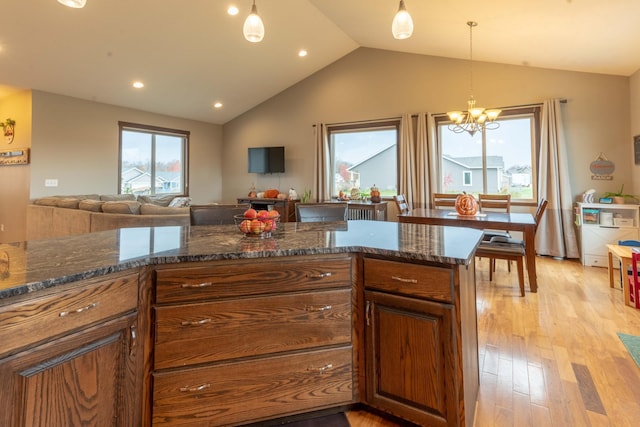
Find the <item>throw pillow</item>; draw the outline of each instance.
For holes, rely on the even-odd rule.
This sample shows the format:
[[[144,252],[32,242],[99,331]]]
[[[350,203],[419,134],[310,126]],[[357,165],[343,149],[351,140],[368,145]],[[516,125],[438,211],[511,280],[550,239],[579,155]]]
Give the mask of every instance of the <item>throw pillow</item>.
[[[187,207],[191,205],[191,198],[189,197],[176,197],[169,203],[168,207]]]
[[[106,201],[102,206],[102,211],[106,213],[131,214],[139,214],[141,205],[138,201],[125,200],[120,201]]]
[[[59,198],[57,201],[56,206],[62,208],[78,209],[79,200],[75,198]]]
[[[189,215],[189,208],[185,207],[177,208],[160,206],[150,203],[143,203],[140,208],[140,214],[143,215]]]
[[[84,199],[86,200],[81,200],[78,204],[78,209],[94,212],[101,212],[102,210],[102,205],[106,202],[103,202],[99,200],[89,199]]]

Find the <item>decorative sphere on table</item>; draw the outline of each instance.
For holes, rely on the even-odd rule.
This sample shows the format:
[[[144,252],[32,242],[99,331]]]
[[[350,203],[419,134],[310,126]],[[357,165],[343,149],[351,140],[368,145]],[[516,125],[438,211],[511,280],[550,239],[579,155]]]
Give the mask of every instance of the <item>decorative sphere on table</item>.
[[[463,194],[458,195],[456,199],[455,206],[456,210],[459,215],[467,216],[471,216],[475,215],[478,211],[478,203],[473,195],[468,194],[464,191]]]

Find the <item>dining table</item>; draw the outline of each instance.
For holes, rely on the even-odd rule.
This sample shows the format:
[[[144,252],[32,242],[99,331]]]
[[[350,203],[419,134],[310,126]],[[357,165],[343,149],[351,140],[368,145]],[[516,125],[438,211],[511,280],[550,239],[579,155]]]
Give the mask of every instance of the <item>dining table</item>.
[[[415,208],[408,212],[399,214],[397,218],[399,222],[446,226],[465,227],[488,230],[501,230],[522,232],[525,246],[525,259],[531,292],[537,292],[536,257],[535,244],[536,223],[534,217],[531,213],[520,213],[484,212],[473,215],[461,215],[452,210],[420,208]]]

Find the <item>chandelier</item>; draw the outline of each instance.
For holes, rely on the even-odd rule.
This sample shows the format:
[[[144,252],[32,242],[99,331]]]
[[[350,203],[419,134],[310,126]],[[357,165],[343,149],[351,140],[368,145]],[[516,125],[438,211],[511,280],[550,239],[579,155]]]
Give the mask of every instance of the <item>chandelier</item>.
[[[265,33],[264,25],[260,17],[257,12],[257,8],[254,1],[249,15],[246,19],[243,28],[243,33],[246,40],[250,42],[255,43],[262,41]]]
[[[408,38],[412,35],[413,29],[413,23],[412,19],[405,6],[404,0],[400,0],[399,5],[398,11],[394,17],[392,24],[392,33],[395,39],[404,39]]]
[[[468,103],[468,107],[466,112],[460,111],[453,111],[447,112],[449,118],[453,123],[448,126],[449,130],[457,133],[468,132],[472,137],[477,131],[492,130],[499,128],[499,122],[495,121],[501,112],[499,109],[486,109],[476,106],[476,101],[473,96],[473,40],[472,36],[473,28],[478,25],[477,22],[471,21],[466,22],[470,29],[470,90],[471,94]]]

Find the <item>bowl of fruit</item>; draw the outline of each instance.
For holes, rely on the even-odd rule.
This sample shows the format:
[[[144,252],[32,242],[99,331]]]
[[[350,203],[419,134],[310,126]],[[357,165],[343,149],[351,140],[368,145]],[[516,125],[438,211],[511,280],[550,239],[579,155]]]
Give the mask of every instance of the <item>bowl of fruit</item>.
[[[243,214],[234,216],[235,222],[240,231],[247,237],[267,238],[272,236],[272,232],[276,230],[279,224],[280,216],[277,210],[256,210],[252,208],[246,210]]]

